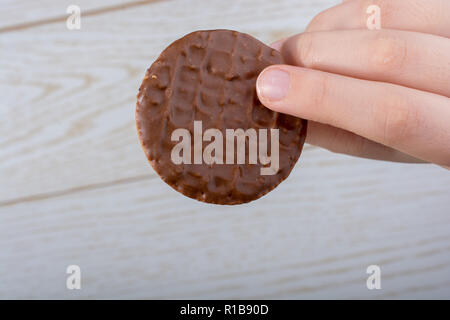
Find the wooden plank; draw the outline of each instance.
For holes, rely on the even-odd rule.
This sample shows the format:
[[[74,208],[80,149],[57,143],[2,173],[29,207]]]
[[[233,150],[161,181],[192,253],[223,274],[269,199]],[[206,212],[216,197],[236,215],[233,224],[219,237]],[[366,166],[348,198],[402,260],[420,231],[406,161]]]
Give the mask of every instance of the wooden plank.
[[[309,151],[303,162],[281,186],[261,199],[248,205],[230,207],[207,205],[182,197],[157,178],[77,192],[58,197],[0,207],[0,298],[291,298],[450,298],[450,221],[448,192],[439,186],[450,183],[450,177],[442,169],[432,166],[413,166],[375,162],[331,154],[318,148]],[[82,270],[82,291],[65,289],[65,270],[68,264],[78,264]],[[382,272],[382,290],[369,291],[366,287],[366,267],[372,264],[380,265]]]
[[[111,183],[132,177],[144,176],[152,172],[140,148],[136,133],[134,119],[135,96],[145,71],[160,52],[172,41],[193,30],[200,29],[229,28],[247,32],[266,42],[300,31],[315,13],[335,2],[330,0],[312,1],[293,7],[291,0],[261,3],[257,0],[226,2],[196,0],[188,6],[165,2],[88,17],[82,20],[82,29],[78,31],[68,31],[62,22],[19,31],[0,34],[0,93],[2,97],[0,110],[0,174],[2,181],[0,192],[0,202],[16,200],[38,195],[46,195],[65,190],[105,183]]]
[[[308,147],[290,177],[271,193],[256,202],[236,207],[210,206],[185,198],[168,187],[154,174],[140,149],[134,126],[135,94],[145,70],[165,46],[175,39],[195,29],[228,28],[247,32],[267,42],[302,30],[314,14],[336,2],[331,0],[262,2],[254,0],[226,2],[197,0],[165,2],[89,16],[82,20],[82,31],[68,31],[63,21],[0,34],[0,274],[0,298],[419,298],[450,298],[449,274],[450,224],[448,188],[450,177],[443,169],[430,165],[403,165],[352,158]],[[79,264],[82,269],[82,291],[70,291],[65,288],[65,270],[68,264]],[[365,286],[367,265],[378,264],[382,269],[382,290],[368,291]]]

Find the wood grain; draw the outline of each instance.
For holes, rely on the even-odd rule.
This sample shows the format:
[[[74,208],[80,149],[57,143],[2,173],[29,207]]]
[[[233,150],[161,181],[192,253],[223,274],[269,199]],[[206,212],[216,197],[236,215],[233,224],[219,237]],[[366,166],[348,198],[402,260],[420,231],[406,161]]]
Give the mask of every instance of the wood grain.
[[[180,196],[156,177],[130,183],[76,192],[59,197],[2,207],[0,241],[4,246],[0,254],[3,278],[0,297],[51,298],[340,298],[377,298],[450,297],[448,282],[450,241],[449,228],[450,222],[448,193],[439,186],[450,181],[439,167],[394,164],[387,166],[383,163],[335,155],[319,149],[310,150],[285,183],[258,201],[244,206],[228,207],[202,204]],[[81,265],[83,278],[82,289],[79,293],[65,289],[64,269],[70,264]],[[368,291],[365,286],[367,265],[378,264],[382,269],[382,291]],[[423,186],[434,175],[434,185]]]
[[[137,141],[134,117],[135,97],[145,71],[157,56],[170,42],[195,29],[231,28],[247,32],[266,42],[297,32],[302,29],[310,18],[320,8],[304,6],[294,17],[291,13],[292,9],[291,1],[267,2],[264,8],[259,7],[259,0],[229,3],[219,1],[193,1],[191,6],[177,6],[169,1],[91,17],[82,20],[82,29],[78,31],[68,31],[63,23],[46,25],[26,30],[0,34],[0,93],[2,97],[2,113],[0,119],[0,173],[4,187],[0,191],[0,201],[9,201],[42,193],[46,194],[87,185],[109,182],[150,173],[148,165]],[[200,3],[204,11],[198,13]],[[323,7],[331,1],[322,1]],[[291,17],[289,25],[285,16]]]
[[[81,31],[68,31],[63,20],[0,33],[0,276],[0,298],[393,298],[450,298],[450,198],[448,190],[450,175],[444,169],[430,165],[408,165],[371,161],[339,155],[308,146],[290,177],[271,193],[256,202],[234,207],[206,205],[181,196],[161,181],[148,164],[138,142],[134,122],[135,95],[146,68],[171,41],[195,29],[229,28],[249,33],[266,42],[301,31],[315,14],[337,2],[329,0],[309,1],[190,1],[174,0],[105,11],[83,18]],[[20,1],[7,1],[1,12],[2,26],[35,21],[29,17],[14,18],[12,12],[21,8],[36,12],[33,16],[42,19],[55,16],[59,8],[51,1]],[[77,263],[82,269],[82,291],[70,291],[65,288],[66,266]],[[382,290],[367,290],[365,270],[370,264],[379,264],[382,270]],[[92,2],[92,9],[110,8],[118,2]]]
[[[20,0],[1,0],[2,10],[0,13],[0,33],[32,28],[38,26],[53,23],[65,22],[68,16],[66,10],[71,5],[76,5],[80,7],[82,16],[83,17],[107,13],[157,2],[163,0],[131,0],[127,1],[111,0],[91,0],[65,1],[43,0],[38,1]]]

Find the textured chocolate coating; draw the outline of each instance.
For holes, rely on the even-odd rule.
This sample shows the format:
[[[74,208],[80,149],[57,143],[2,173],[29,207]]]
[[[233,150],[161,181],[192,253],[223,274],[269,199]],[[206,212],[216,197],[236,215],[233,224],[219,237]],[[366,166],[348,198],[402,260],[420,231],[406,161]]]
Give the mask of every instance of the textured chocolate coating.
[[[254,200],[262,196],[274,188],[288,176],[299,157],[306,137],[307,121],[298,118],[274,112],[263,106],[257,98],[256,89],[256,79],[260,72],[269,65],[284,63],[280,53],[248,35],[228,30],[214,30],[193,32],[176,41],[166,48],[147,71],[137,97],[136,118],[138,133],[144,150],[152,166],[165,182],[184,195],[205,202],[219,204],[239,204]],[[194,120],[202,120],[203,132],[210,128],[219,129],[225,138],[225,129],[272,128],[279,128],[279,171],[274,175],[260,175],[261,164],[226,164],[174,164],[171,159],[171,151],[178,141],[171,141],[171,133],[178,128],[186,128],[194,137],[193,128]],[[202,142],[204,148],[210,142]],[[195,142],[191,141],[192,150]]]

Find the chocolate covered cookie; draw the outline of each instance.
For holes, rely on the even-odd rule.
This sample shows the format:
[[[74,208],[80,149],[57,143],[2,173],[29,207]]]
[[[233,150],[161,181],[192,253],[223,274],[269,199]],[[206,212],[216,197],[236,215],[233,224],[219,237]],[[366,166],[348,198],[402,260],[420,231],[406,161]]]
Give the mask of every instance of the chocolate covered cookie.
[[[246,34],[228,30],[194,31],[175,42],[166,48],[147,71],[137,96],[136,119],[139,138],[148,159],[155,170],[165,182],[184,195],[205,202],[219,204],[239,204],[255,200],[274,188],[289,175],[300,155],[306,137],[307,121],[271,111],[261,104],[256,95],[256,80],[260,72],[269,65],[284,63],[280,53]]]

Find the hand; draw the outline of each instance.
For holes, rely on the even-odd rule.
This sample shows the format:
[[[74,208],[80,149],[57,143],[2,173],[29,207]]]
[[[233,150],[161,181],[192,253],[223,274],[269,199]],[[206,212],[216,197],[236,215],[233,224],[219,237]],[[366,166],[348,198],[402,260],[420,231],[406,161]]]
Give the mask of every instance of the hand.
[[[262,103],[270,109],[300,117],[309,120],[307,142],[340,153],[375,159],[405,162],[430,162],[444,166],[450,165],[450,0],[348,0],[321,13],[313,19],[304,33],[274,43],[273,47],[280,51],[289,65],[270,66],[261,73],[257,82],[257,92]],[[368,30],[366,23],[368,16],[365,9],[373,4],[380,6],[382,30]]]

